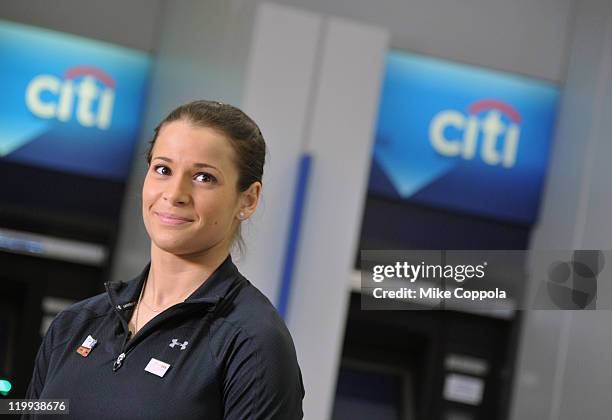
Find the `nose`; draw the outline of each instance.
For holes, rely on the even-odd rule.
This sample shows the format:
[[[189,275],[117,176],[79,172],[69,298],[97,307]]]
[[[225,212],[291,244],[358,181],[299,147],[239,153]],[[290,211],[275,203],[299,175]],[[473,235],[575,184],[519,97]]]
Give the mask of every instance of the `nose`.
[[[186,181],[184,176],[176,175],[166,185],[166,189],[164,190],[163,197],[164,199],[174,205],[186,204],[190,202],[190,190],[189,183]]]

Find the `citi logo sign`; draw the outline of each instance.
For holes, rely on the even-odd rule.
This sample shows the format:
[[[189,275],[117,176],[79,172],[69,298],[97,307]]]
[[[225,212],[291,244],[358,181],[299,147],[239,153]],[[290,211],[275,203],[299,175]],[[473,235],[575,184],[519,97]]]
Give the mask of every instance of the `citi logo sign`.
[[[25,99],[27,107],[35,116],[45,119],[56,119],[63,122],[70,121],[74,116],[79,124],[85,127],[96,127],[103,130],[110,126],[112,117],[115,94],[115,82],[107,73],[98,68],[90,66],[76,66],[65,71],[62,79],[53,75],[42,74],[32,79],[26,89]],[[97,81],[103,84],[102,88]]]
[[[471,160],[479,153],[480,157],[486,164],[494,166],[500,165],[508,169],[515,166],[520,134],[521,115],[511,106],[503,102],[494,100],[484,100],[473,103],[468,109],[468,115],[455,110],[445,110],[438,113],[430,122],[429,133],[430,143],[437,152],[444,156],[451,157],[460,157],[466,160]],[[504,113],[509,121],[505,124],[501,117]]]

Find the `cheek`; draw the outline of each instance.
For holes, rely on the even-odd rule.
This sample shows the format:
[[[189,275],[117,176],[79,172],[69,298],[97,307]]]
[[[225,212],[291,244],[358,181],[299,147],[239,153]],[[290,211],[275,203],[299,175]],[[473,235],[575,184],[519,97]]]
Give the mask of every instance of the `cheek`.
[[[209,197],[209,199],[201,200],[201,204],[198,206],[199,212],[204,219],[206,224],[218,227],[230,224],[233,218],[234,207],[236,204],[234,200],[230,197],[224,196],[218,197]]]
[[[154,200],[157,195],[157,191],[155,187],[155,184],[150,178],[148,174],[145,178],[142,189],[142,194],[143,204],[146,203],[151,204]]]
[[[149,212],[150,208],[152,207],[155,202],[155,197],[158,195],[155,190],[154,186],[152,182],[148,181],[148,176],[144,181],[141,195],[142,199],[142,210],[144,218],[146,219],[150,217]]]

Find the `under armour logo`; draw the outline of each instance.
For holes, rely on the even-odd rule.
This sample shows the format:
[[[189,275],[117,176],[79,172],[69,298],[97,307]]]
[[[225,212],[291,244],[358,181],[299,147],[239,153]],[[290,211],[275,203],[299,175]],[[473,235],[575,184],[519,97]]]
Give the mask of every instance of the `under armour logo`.
[[[188,341],[184,341],[183,343],[179,343],[177,339],[175,337],[169,345],[169,347],[173,348],[178,345],[179,346],[181,347],[181,351],[186,349],[187,345],[188,345]]]

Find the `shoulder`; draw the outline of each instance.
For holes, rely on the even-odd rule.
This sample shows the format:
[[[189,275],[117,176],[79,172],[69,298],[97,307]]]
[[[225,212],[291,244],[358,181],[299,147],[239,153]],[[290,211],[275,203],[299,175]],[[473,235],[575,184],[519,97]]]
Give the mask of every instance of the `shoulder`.
[[[80,314],[84,317],[94,317],[107,314],[112,308],[106,292],[101,293],[77,302],[67,307],[64,311],[69,313]]]
[[[293,341],[283,319],[269,300],[254,286],[242,276],[233,298],[222,307],[215,322],[217,332],[213,335],[218,352],[217,356],[223,373],[223,383],[225,410],[228,419],[256,418],[293,419],[302,418],[302,400],[304,396],[304,389]]]
[[[232,340],[250,346],[252,350],[269,353],[286,352],[295,359],[295,350],[291,336],[282,317],[267,297],[244,277],[240,275],[239,286],[230,302],[222,307],[218,313],[218,328],[224,331],[224,341]]]
[[[58,316],[67,319],[81,320],[82,321],[103,316],[109,313],[112,308],[107,293],[104,292],[99,294],[77,302],[72,304],[63,310]]]
[[[215,313],[211,331],[211,349],[214,353],[218,363],[223,366],[243,363],[247,360],[256,364],[258,370],[272,368],[269,372],[284,370],[287,375],[299,375],[299,369],[295,347],[290,333],[282,317],[267,297],[245,278],[241,274],[235,287]]]
[[[53,320],[46,334],[48,337],[49,344],[54,346],[64,341],[64,339],[70,337],[70,331],[103,316],[107,315],[112,308],[109,301],[106,293],[102,293],[72,304],[60,312]]]

